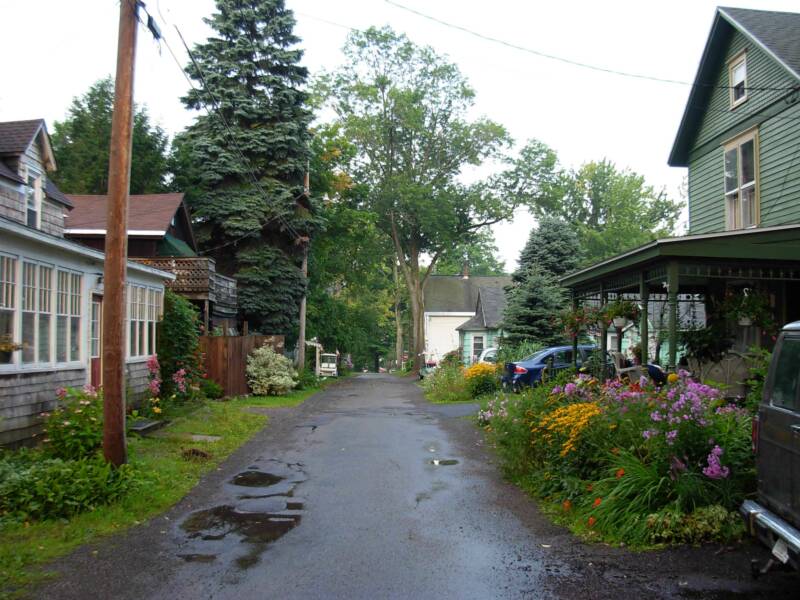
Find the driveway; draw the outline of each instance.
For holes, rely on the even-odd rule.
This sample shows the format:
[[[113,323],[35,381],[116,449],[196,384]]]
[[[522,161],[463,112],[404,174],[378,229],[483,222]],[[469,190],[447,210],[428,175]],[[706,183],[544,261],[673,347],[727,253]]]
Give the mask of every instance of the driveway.
[[[638,554],[617,548],[582,544],[561,528],[551,525],[517,488],[503,481],[480,432],[466,416],[476,409],[470,405],[432,405],[425,402],[413,380],[371,373],[339,382],[297,408],[272,410],[269,424],[168,513],[130,531],[77,552],[52,566],[62,576],[36,593],[40,598],[349,598],[581,598],[796,598],[800,579],[793,575],[776,574],[754,583],[748,575],[751,556],[764,557],[764,551],[749,543],[730,549],[712,546]]]

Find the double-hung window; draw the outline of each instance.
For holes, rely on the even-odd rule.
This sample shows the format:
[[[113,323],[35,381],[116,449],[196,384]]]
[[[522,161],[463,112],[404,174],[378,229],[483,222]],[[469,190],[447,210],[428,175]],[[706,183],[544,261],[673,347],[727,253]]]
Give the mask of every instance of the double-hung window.
[[[730,105],[732,109],[747,100],[747,77],[746,54],[743,52],[733,58],[729,63],[729,78],[730,100]]]
[[[136,285],[127,285],[127,303],[129,324],[128,329],[128,356],[132,358],[148,356],[156,353],[156,326],[161,317],[162,305],[162,291]]]
[[[80,360],[81,281],[83,277],[79,274],[58,269],[57,274],[56,313],[56,362],[72,362]]]
[[[50,341],[51,321],[52,267],[25,261],[22,270],[22,311],[21,315],[22,343],[22,364],[51,363]]]
[[[752,131],[730,142],[724,146],[724,181],[726,229],[731,230],[747,228],[757,225],[759,221],[757,156],[758,140],[756,131]]]
[[[14,319],[16,303],[16,277],[17,259],[0,254],[0,364],[10,364],[13,359],[13,353],[8,350],[2,350],[3,347],[11,348],[15,341]]]
[[[41,222],[41,210],[43,187],[43,179],[41,175],[28,166],[27,173],[26,202],[26,224],[30,227],[39,229]]]

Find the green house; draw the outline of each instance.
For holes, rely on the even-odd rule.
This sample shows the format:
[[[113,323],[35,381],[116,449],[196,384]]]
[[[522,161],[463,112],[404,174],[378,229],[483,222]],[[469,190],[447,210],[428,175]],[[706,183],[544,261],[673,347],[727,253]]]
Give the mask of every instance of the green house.
[[[477,301],[474,316],[458,327],[460,347],[464,364],[469,365],[476,362],[484,348],[495,347],[497,338],[501,335],[500,324],[506,302],[504,289],[499,287],[479,287]]]
[[[766,297],[778,325],[800,318],[800,305],[792,300],[800,295],[800,14],[718,7],[668,162],[672,166],[689,168],[689,236],[657,240],[563,277],[562,284],[571,290],[573,302],[605,303],[619,297],[636,300],[643,309],[639,328],[643,339],[648,339],[648,309],[654,299],[664,301],[668,314],[665,338],[668,349],[667,366],[674,369],[678,361],[679,303],[701,301],[709,305],[724,297],[745,297],[755,291]],[[755,345],[771,347],[773,334],[745,322],[732,324],[736,351]],[[642,361],[650,360],[644,347]]]

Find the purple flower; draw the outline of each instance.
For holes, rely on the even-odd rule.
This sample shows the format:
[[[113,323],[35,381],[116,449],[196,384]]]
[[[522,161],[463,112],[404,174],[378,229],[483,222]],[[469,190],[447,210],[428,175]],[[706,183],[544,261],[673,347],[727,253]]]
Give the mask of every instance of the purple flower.
[[[649,429],[644,431],[643,431],[642,435],[644,439],[649,439],[654,436],[658,434],[658,431]]]
[[[723,453],[723,449],[716,444],[707,457],[707,467],[703,468],[703,474],[712,479],[723,479],[728,477],[730,473],[730,469],[728,467],[721,465],[720,458],[719,458]]]
[[[564,388],[564,392],[566,395],[570,395],[574,394],[577,389],[577,387],[573,382],[572,384],[571,382],[566,384]]]
[[[673,445],[676,439],[678,434],[678,430],[672,430],[668,432],[667,432],[665,438],[666,436],[666,441],[668,445]]]

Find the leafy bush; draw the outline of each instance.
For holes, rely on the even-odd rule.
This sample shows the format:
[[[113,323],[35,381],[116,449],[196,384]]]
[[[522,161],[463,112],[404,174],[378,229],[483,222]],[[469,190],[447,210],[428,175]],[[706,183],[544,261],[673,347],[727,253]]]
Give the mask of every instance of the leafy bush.
[[[208,399],[214,399],[214,400],[223,398],[224,392],[223,387],[215,381],[209,378],[201,379],[200,390],[204,397]]]
[[[692,381],[684,371],[669,376],[667,385],[657,389],[644,378],[639,382],[600,381],[587,375],[551,386],[540,386],[517,396],[500,396],[488,403],[479,414],[479,422],[486,428],[499,451],[507,472],[538,496],[562,505],[565,519],[577,528],[610,541],[640,544],[726,539],[741,532],[727,515],[755,488],[754,465],[749,447],[750,413],[725,400],[719,389]],[[713,523],[713,514],[722,517]],[[694,526],[696,534],[686,533]]]
[[[254,394],[261,395],[284,395],[297,385],[297,375],[290,360],[274,351],[271,347],[265,345],[253,351],[248,358],[246,372],[249,384]]]
[[[438,366],[453,367],[458,367],[463,366],[462,355],[459,350],[452,350],[444,355],[440,361]]]
[[[134,483],[134,472],[128,464],[116,469],[98,457],[84,458],[77,460],[63,460],[59,458],[45,458],[38,452],[15,452],[0,457],[0,520],[19,521],[64,518],[111,502],[122,496]]]
[[[470,393],[473,398],[492,393],[497,390],[499,383],[498,370],[496,365],[488,363],[475,363],[464,371],[464,377],[467,383],[467,387]]]
[[[745,402],[748,410],[753,414],[757,413],[760,403],[761,405],[764,384],[766,380],[771,359],[771,353],[763,348],[753,347],[750,350],[750,355],[749,376],[745,383],[747,384],[748,390]]]
[[[43,449],[49,456],[62,459],[80,459],[91,456],[102,446],[103,434],[103,406],[102,393],[87,385],[81,390],[73,388],[60,388],[56,393],[60,401],[58,406],[50,413],[42,413],[44,420],[44,430]]]
[[[463,367],[455,365],[440,365],[430,374],[423,379],[422,385],[428,398],[434,402],[451,402],[468,401],[472,399],[472,395],[469,389],[464,374]]]
[[[174,393],[179,401],[190,398],[193,388],[197,386],[203,370],[199,345],[199,325],[198,312],[188,300],[167,289],[164,296],[164,312],[162,320],[158,325],[157,346],[157,353],[160,364],[161,380],[161,397],[171,397]]]
[[[297,375],[297,382],[296,389],[300,390],[316,388],[320,386],[320,378],[318,378],[312,369],[305,368],[299,371]]]

